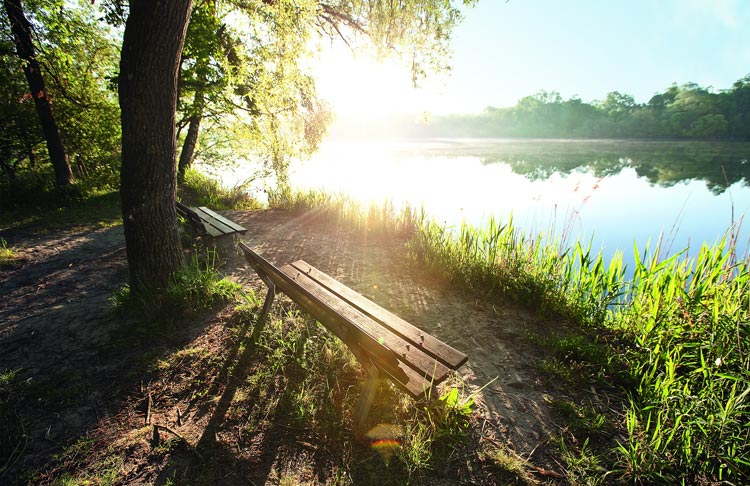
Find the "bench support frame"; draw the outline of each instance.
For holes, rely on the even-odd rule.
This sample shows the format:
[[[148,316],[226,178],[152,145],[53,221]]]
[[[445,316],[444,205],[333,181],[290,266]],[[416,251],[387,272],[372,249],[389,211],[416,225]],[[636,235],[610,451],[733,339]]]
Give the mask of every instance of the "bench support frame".
[[[357,410],[355,418],[358,429],[362,429],[370,410],[380,382],[380,371],[368,360],[361,362],[366,371],[368,376],[363,384],[357,406]]]

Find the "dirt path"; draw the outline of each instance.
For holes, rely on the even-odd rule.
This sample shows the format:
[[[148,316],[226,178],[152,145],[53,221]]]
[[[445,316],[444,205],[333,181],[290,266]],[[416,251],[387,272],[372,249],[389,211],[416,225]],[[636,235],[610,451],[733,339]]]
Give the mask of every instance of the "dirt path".
[[[242,239],[279,266],[301,258],[396,314],[467,354],[470,360],[460,371],[463,378],[473,391],[490,383],[479,396],[480,410],[490,419],[503,427],[502,435],[513,449],[526,457],[550,437],[552,418],[547,406],[548,398],[533,363],[535,354],[522,336],[535,327],[535,318],[527,312],[513,307],[488,304],[454,288],[438,278],[432,278],[405,257],[406,248],[404,242],[380,238],[372,239],[361,233],[338,228],[332,232],[329,224],[319,221],[311,214],[295,217],[281,211],[229,213],[232,218],[251,230]],[[236,280],[241,282],[252,281],[255,286],[261,286],[251,268],[237,255],[228,266]]]
[[[536,326],[533,316],[519,309],[484,303],[419,270],[405,255],[404,241],[375,238],[327,224],[309,213],[299,217],[283,211],[269,210],[226,214],[249,229],[243,240],[260,250],[268,259],[280,265],[302,258],[410,322],[468,354],[469,361],[460,372],[471,391],[490,383],[478,396],[479,411],[499,428],[497,436],[523,457],[546,463],[540,456],[554,427],[546,388],[532,363],[535,352],[523,335]],[[78,400],[46,398],[27,404],[34,418],[27,432],[31,438],[17,467],[36,466],[49,460],[48,455],[95,425],[99,419],[117,413],[118,396],[124,398],[133,383],[114,378],[118,366],[103,358],[100,348],[110,346],[124,320],[112,316],[109,297],[128,280],[122,227],[95,230],[87,229],[31,237],[15,234],[2,235],[21,254],[21,262],[0,272],[0,371],[17,370],[17,381],[50,385],[67,379]],[[239,255],[229,252],[223,271],[233,279],[262,291],[260,280]],[[103,382],[102,386],[90,386],[94,382]]]

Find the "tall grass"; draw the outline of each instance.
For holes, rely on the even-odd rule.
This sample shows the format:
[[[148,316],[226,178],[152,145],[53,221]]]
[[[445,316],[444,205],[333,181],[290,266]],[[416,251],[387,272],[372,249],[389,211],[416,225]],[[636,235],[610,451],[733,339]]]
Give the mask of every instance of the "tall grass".
[[[6,240],[0,237],[0,267],[13,264],[17,258],[17,253],[13,249],[13,248],[8,246]]]
[[[544,313],[562,315],[588,325],[602,321],[611,305],[623,295],[624,273],[621,254],[616,255],[606,267],[600,253],[592,254],[591,245],[577,243],[572,247],[565,247],[549,233],[541,233],[533,237],[515,227],[512,218],[506,225],[491,217],[485,227],[479,228],[464,223],[456,231],[438,224],[421,214],[410,247],[415,255],[434,270],[443,273],[447,278],[487,295],[493,295],[523,303]]]
[[[346,223],[349,227],[372,234],[381,235],[397,235],[408,236],[412,234],[417,224],[415,212],[409,207],[397,208],[392,201],[363,203],[344,194],[331,194],[315,190],[297,191],[285,186],[268,193],[268,206],[272,208],[289,210],[295,212],[314,211],[320,217],[334,221]]]
[[[452,279],[478,291],[494,293],[548,313],[553,312],[595,332],[617,332],[625,346],[611,351],[628,374],[630,409],[626,417],[627,441],[617,448],[621,456],[621,472],[625,477],[660,480],[682,477],[745,480],[750,478],[750,278],[748,259],[738,262],[728,238],[713,246],[704,246],[695,258],[687,258],[686,251],[661,260],[659,250],[640,252],[635,248],[635,266],[632,280],[626,280],[621,253],[606,266],[600,253],[592,253],[590,244],[564,247],[543,235],[533,238],[515,228],[511,222],[502,226],[492,219],[484,229],[463,225],[456,233],[424,220],[411,243],[417,256]]]
[[[223,187],[219,181],[201,173],[194,169],[187,169],[181,182],[180,190],[181,196],[185,196],[194,204],[200,206],[208,206],[215,210],[247,210],[261,208],[261,204],[250,196],[245,186],[241,184],[228,188]]]
[[[733,249],[725,239],[713,247],[703,246],[697,256],[691,259],[679,254],[663,260],[635,250],[636,260],[633,279],[628,292],[628,304],[608,323],[629,337],[632,344],[627,351],[630,372],[638,385],[631,395],[631,412],[628,417],[629,443],[621,446],[627,470],[635,472],[654,462],[672,472],[687,471],[694,476],[707,475],[722,480],[747,481],[750,477],[750,307],[750,267],[748,259],[733,263]]]
[[[662,259],[658,246],[654,251],[634,249],[635,263],[632,279],[627,280],[621,253],[608,262],[588,244],[565,245],[547,233],[532,236],[514,226],[512,219],[505,224],[491,218],[482,229],[465,224],[456,229],[447,228],[408,208],[398,211],[388,203],[376,208],[353,204],[343,197],[312,193],[287,193],[275,203],[290,209],[323,211],[337,219],[360,226],[374,218],[379,226],[409,227],[411,251],[417,260],[453,281],[479,293],[520,303],[545,314],[564,318],[594,335],[613,334],[619,339],[598,340],[624,375],[621,384],[630,399],[621,423],[625,434],[613,454],[618,458],[611,466],[622,480],[633,482],[723,480],[741,483],[750,480],[750,261],[735,256],[736,233],[729,232],[726,238],[714,246],[704,246],[693,259],[684,252]]]
[[[127,310],[152,322],[169,326],[177,322],[187,314],[209,308],[220,303],[236,300],[240,294],[240,286],[223,278],[216,269],[217,263],[216,251],[206,250],[205,255],[194,253],[187,265],[174,275],[164,289],[146,288],[134,291],[128,284],[113,294],[112,301],[117,311]]]

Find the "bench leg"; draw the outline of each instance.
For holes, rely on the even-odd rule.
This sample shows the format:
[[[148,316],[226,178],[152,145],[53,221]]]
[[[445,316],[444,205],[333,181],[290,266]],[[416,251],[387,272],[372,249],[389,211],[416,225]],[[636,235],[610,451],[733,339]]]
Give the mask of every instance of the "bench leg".
[[[363,364],[367,372],[368,376],[363,386],[357,407],[356,418],[357,427],[361,429],[370,410],[379,382],[379,373],[377,368],[371,364],[367,365]]]
[[[266,277],[262,276],[261,279],[268,287],[268,291],[257,323],[252,338],[253,342],[260,335],[264,327],[273,302],[276,294],[276,288],[273,282]]]

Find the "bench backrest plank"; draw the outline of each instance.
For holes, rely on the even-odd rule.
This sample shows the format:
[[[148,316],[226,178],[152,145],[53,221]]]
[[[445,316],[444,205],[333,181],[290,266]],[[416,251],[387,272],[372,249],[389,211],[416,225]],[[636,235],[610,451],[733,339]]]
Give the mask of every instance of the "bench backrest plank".
[[[419,348],[406,342],[388,328],[379,324],[363,313],[350,305],[303,273],[288,264],[280,270],[291,278],[299,285],[304,288],[316,299],[326,304],[337,314],[343,317],[352,324],[356,326],[368,335],[376,338],[377,342],[397,354],[400,360],[405,362],[419,372],[426,372],[437,377],[446,376],[450,370],[442,363]]]
[[[335,295],[321,286],[292,266],[287,265],[279,269],[249,248],[243,243],[239,243],[247,260],[259,275],[265,275],[283,292],[346,343],[360,360],[364,354],[399,387],[415,398],[422,398],[431,387],[443,381],[448,375],[449,371],[443,364],[416,348],[406,349],[405,344],[389,331],[377,329],[377,324],[364,314],[348,305]],[[390,346],[396,347],[399,352],[398,356]]]
[[[337,319],[334,310],[315,299],[312,295],[274,265],[248,247],[241,241],[239,245],[245,254],[247,260],[259,275],[268,277],[275,286],[312,314],[325,325],[329,320],[333,332],[348,345],[356,345],[360,342],[365,344],[372,354],[376,354],[383,363],[393,363],[393,372],[397,373],[395,364],[397,360],[395,353],[382,344],[373,336],[369,335],[345,319]]]
[[[290,264],[362,312],[411,343],[449,368],[455,370],[462,366],[469,359],[466,355],[421,330],[383,308],[327,275],[311,266],[302,260]]]

